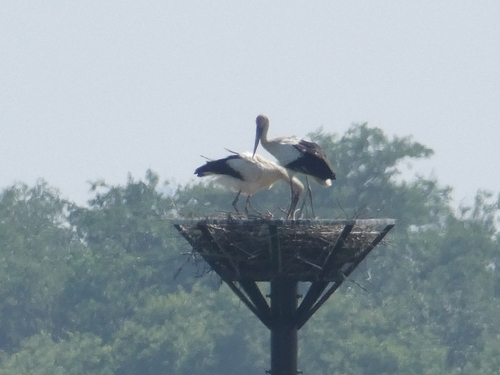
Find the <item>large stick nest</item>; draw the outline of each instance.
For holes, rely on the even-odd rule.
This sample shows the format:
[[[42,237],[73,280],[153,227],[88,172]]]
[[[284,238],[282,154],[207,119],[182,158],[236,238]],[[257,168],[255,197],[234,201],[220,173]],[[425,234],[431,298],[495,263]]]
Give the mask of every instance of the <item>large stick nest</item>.
[[[371,250],[373,242],[387,225],[393,225],[393,220],[372,219],[374,220],[351,220],[317,221],[301,220],[295,221],[261,220],[216,220],[182,221],[175,225],[193,247],[195,257],[200,256],[224,279],[235,281],[242,280],[269,281],[278,275],[299,281],[311,281],[322,280],[335,281],[343,277],[343,271]],[[346,225],[354,225],[345,241],[337,243]],[[275,229],[277,238],[272,238],[271,230]]]

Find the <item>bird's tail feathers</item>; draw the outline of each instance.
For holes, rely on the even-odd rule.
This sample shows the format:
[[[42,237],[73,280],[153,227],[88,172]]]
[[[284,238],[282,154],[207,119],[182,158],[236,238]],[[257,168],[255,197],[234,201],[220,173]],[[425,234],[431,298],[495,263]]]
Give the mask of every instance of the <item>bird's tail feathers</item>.
[[[327,179],[325,180],[320,178],[316,178],[314,179],[318,182],[317,183],[323,186],[328,186],[328,187],[332,186],[332,179]]]
[[[241,180],[243,179],[240,173],[231,168],[228,164],[228,160],[238,159],[238,156],[230,156],[224,159],[215,160],[206,162],[205,165],[201,166],[195,170],[194,175],[195,173],[198,177],[202,177],[212,175],[225,175],[233,177]]]
[[[214,173],[209,171],[209,163],[211,162],[207,162],[206,164],[196,169],[194,173],[198,177],[203,177],[209,175]]]
[[[225,150],[236,155],[240,155],[240,153],[233,151],[227,148],[225,148]]]

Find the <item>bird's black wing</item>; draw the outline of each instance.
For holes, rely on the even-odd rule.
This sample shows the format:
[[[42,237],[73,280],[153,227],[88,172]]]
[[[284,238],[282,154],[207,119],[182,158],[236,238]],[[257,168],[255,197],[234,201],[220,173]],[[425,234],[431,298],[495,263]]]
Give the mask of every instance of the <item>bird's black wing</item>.
[[[232,168],[228,165],[228,161],[234,159],[238,159],[241,157],[238,155],[232,155],[220,160],[209,161],[204,165],[196,169],[194,173],[199,177],[203,177],[209,175],[225,175],[233,177],[238,179],[243,180],[242,175],[237,171]]]
[[[316,156],[316,157],[321,159],[328,160],[326,154],[322,148],[316,143],[308,141],[301,139],[299,142],[294,145],[302,154],[310,154]]]
[[[307,174],[324,180],[331,179],[335,179],[335,174],[325,152],[318,144],[304,140],[301,140],[293,146],[301,152],[302,156],[286,165],[286,168]]]

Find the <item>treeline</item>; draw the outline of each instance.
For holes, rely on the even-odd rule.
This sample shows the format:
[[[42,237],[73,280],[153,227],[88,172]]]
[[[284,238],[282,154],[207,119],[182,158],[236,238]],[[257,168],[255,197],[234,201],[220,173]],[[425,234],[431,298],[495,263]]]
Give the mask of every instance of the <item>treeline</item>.
[[[5,188],[0,194],[0,375],[63,375],[264,374],[269,367],[269,332],[202,263],[194,261],[189,247],[172,226],[172,219],[218,215],[231,211],[233,195],[211,184],[199,183],[176,187],[173,197],[160,193],[165,188],[154,173],[148,170],[143,180],[130,179],[125,186],[111,186],[99,181],[92,185],[88,205],[80,206],[63,199],[58,191],[42,180],[33,187],[20,184]],[[406,180],[400,176],[405,161],[431,157],[433,151],[407,137],[390,139],[379,129],[357,124],[341,137],[319,131],[311,136],[326,149],[339,177],[332,189],[313,186],[316,215],[322,218],[396,218],[398,224],[389,234],[386,245],[377,247],[343,286],[331,298],[300,331],[299,368],[306,374],[497,374],[500,367],[500,274],[500,236],[497,230],[498,196],[479,191],[472,206],[454,210],[450,204],[450,188],[418,175]],[[288,186],[283,182],[271,190],[257,193],[251,202],[260,210],[281,217],[288,202]]]

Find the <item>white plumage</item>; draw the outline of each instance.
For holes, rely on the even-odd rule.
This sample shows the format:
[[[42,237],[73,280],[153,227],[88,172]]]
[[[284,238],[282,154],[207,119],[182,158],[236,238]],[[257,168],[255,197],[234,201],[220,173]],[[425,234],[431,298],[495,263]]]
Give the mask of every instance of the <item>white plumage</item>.
[[[288,137],[281,137],[269,140],[267,136],[269,128],[269,119],[264,115],[259,115],[256,120],[257,125],[254,149],[254,155],[260,142],[264,148],[276,158],[280,163],[283,166],[292,173],[299,172],[313,177],[320,184],[326,186],[331,186],[334,179],[335,181],[335,174],[331,165],[327,158],[326,154],[318,144],[301,139],[294,136]]]
[[[270,161],[259,155],[253,155],[248,152],[243,153],[235,153],[223,159],[209,161],[204,165],[196,169],[195,174],[199,177],[210,176],[214,176],[217,183],[239,193],[233,202],[233,206],[238,213],[237,204],[240,193],[247,195],[247,201],[245,206],[245,210],[247,214],[250,203],[250,197],[259,191],[266,188],[271,188],[278,180],[283,180],[291,184],[293,194],[290,210],[295,211],[295,207],[304,189],[304,187],[298,179],[290,177],[286,170],[282,167],[275,163]]]
[[[281,137],[269,140],[267,136],[269,128],[269,119],[264,115],[259,115],[256,120],[256,134],[253,154],[257,150],[259,143],[280,162],[281,165],[287,169],[290,176],[297,172],[303,173],[307,176],[311,176],[320,184],[324,186],[331,186],[335,176],[333,169],[325,153],[318,144],[298,138],[294,136],[288,137]],[[311,201],[311,207],[314,217],[314,210],[312,204],[312,195],[308,182],[308,190]],[[293,189],[291,186],[292,195],[293,197]]]

